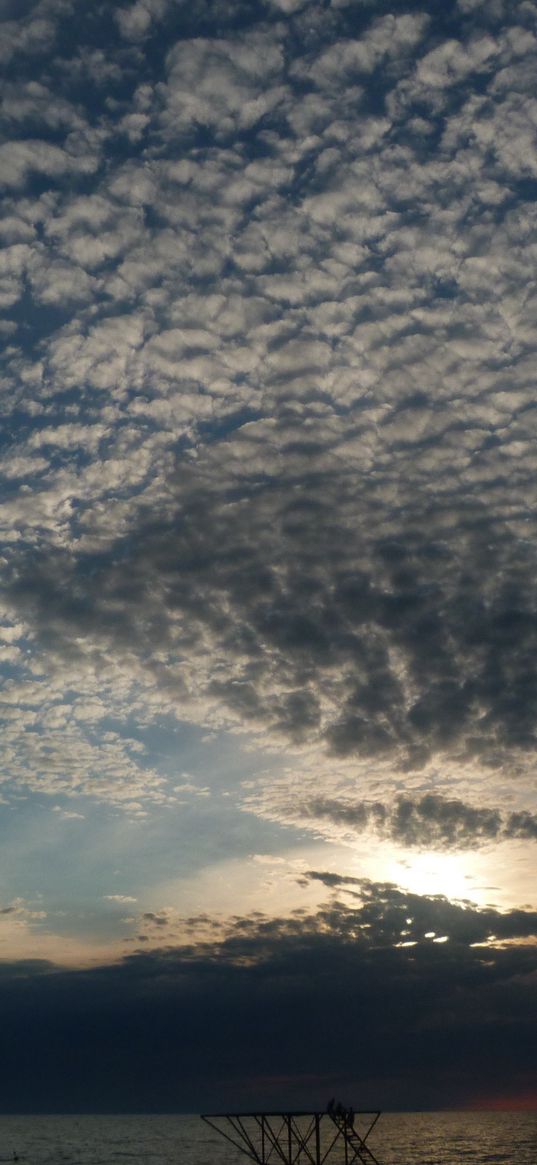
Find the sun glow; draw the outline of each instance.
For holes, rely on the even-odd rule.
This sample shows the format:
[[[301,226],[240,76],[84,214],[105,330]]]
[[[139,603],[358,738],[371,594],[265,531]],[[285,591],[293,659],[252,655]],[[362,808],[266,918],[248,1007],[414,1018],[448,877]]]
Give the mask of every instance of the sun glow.
[[[475,871],[471,856],[456,854],[446,854],[430,851],[425,851],[413,855],[405,854],[391,863],[387,872],[389,880],[403,887],[412,893],[423,895],[442,895],[451,900],[470,900],[479,905],[485,902],[483,888],[475,885]]]

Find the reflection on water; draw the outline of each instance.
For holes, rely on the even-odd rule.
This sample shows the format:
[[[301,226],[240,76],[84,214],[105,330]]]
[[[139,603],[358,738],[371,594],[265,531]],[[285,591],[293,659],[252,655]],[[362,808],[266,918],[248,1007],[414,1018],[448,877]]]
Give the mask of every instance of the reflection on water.
[[[23,1165],[129,1165],[129,1161],[141,1165],[239,1165],[247,1160],[203,1124],[198,1117],[172,1116],[0,1116],[0,1163],[12,1162],[15,1154]],[[537,1113],[420,1113],[416,1114],[383,1114],[368,1142],[382,1165],[537,1165]]]

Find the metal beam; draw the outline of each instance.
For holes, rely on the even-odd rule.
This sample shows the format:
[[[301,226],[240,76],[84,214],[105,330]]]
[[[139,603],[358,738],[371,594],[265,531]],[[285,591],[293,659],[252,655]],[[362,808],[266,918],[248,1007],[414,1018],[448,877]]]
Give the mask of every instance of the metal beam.
[[[356,1113],[339,1108],[335,1111],[258,1112],[203,1114],[201,1119],[257,1165],[273,1165],[276,1158],[278,1165],[341,1165],[342,1155],[346,1165],[380,1165],[366,1142],[380,1115],[380,1111]],[[367,1118],[365,1130],[359,1131],[354,1122],[358,1118]]]

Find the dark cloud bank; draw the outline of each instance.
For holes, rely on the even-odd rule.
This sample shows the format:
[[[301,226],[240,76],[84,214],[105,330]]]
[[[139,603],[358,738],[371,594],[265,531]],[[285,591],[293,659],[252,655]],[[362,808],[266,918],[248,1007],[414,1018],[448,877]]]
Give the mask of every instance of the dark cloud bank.
[[[3,1111],[38,1110],[180,1111],[314,1103],[323,1105],[336,1088],[344,1089],[358,1105],[387,1108],[476,1104],[498,1094],[513,1096],[530,1091],[534,1069],[536,952],[526,941],[537,931],[537,914],[517,910],[506,914],[453,904],[445,899],[404,894],[395,888],[313,871],[309,876],[330,886],[335,897],[314,917],[299,912],[292,919],[236,918],[213,942],[133,954],[118,965],[87,971],[68,972],[32,963],[2,966],[1,1020],[5,1050],[1,1070]],[[347,907],[336,895],[351,892],[357,903]]]

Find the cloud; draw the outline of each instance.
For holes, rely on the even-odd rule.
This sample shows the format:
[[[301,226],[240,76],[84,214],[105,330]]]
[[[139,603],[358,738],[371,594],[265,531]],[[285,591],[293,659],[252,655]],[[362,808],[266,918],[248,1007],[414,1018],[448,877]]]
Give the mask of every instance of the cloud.
[[[40,123],[54,130],[64,127],[68,129],[82,129],[85,123],[73,104],[55,95],[44,85],[35,80],[20,84],[7,83],[3,88],[2,103],[2,115],[6,122],[21,123],[35,124]]]
[[[71,174],[93,174],[97,168],[98,159],[90,154],[77,155],[51,143],[37,139],[27,139],[7,142],[0,145],[0,162],[2,169],[2,185],[8,188],[22,188],[31,172],[46,176],[53,180]]]
[[[38,15],[21,26],[21,22],[14,20],[2,21],[2,39],[0,54],[4,64],[8,64],[12,59],[20,54],[40,55],[52,46],[55,38],[55,26],[52,20]]]
[[[308,62],[308,75],[321,90],[325,87],[340,90],[352,86],[388,60],[396,61],[396,68],[404,67],[406,54],[415,51],[427,29],[430,20],[425,13],[409,13],[399,16],[391,14],[375,19],[359,38],[346,36],[319,53]],[[299,76],[304,74],[304,64],[300,59],[294,69]]]
[[[459,1105],[475,1094],[476,1079],[484,1093],[497,1094],[508,1085],[528,1086],[533,1065],[530,996],[535,970],[535,947],[525,942],[537,925],[535,913],[481,911],[435,899],[402,894],[390,885],[361,882],[361,901],[350,909],[335,901],[314,917],[299,914],[293,919],[237,918],[226,931],[202,942],[133,954],[114,966],[68,973],[41,965],[3,966],[2,1024],[13,1051],[3,1082],[7,1103],[16,1110],[39,1102],[54,1108],[61,1094],[68,1111],[85,1106],[166,1111],[179,1090],[184,1108],[199,1109],[202,1096],[216,1109],[265,1103],[323,1103],[327,1083],[344,1080],[365,1106],[392,1107],[425,1096],[433,1108],[440,1100]],[[77,1037],[77,1061],[68,1058],[74,1030]],[[366,1059],[356,1056],[356,1046],[369,1049]],[[284,1097],[276,1082],[286,1077]],[[468,1034],[468,1013],[475,1019]],[[27,1022],[19,1024],[23,1007]]]
[[[59,914],[59,905],[6,892],[1,916],[2,1032],[10,1054],[0,1071],[5,1109],[145,1111],[317,1103],[347,1087],[363,1104],[390,1108],[464,1106],[482,1092],[529,1091],[534,1079],[535,910],[482,907],[359,877],[362,852],[428,851],[463,852],[461,884],[472,885],[467,852],[481,849],[494,868],[515,851],[521,872],[537,833],[534,795],[537,628],[535,594],[535,35],[530,7],[463,0],[440,11],[436,6],[299,2],[188,4],[149,0],[96,10],[68,0],[2,6],[2,179],[0,295],[5,316],[1,377],[0,755],[3,797],[34,825],[42,798],[53,798],[55,832],[93,838],[69,894],[91,878],[92,919]],[[327,840],[352,842],[352,873],[338,872]],[[29,957],[41,953],[87,966],[76,972]],[[271,913],[291,884],[299,909]],[[514,873],[501,899],[532,893]],[[234,917],[215,914],[216,895],[234,897]],[[113,964],[102,953],[117,925]]]
[[[128,895],[116,894],[109,894],[104,896],[107,901],[111,901],[116,902],[123,904],[128,903],[133,903],[138,900],[136,898]]]
[[[452,755],[454,766],[470,759],[512,765],[533,749],[534,686],[531,679],[533,623],[530,550],[493,519],[479,502],[460,528],[442,512],[441,499],[418,527],[419,503],[415,511],[416,525],[390,532],[395,515],[384,509],[384,532],[370,528],[376,499],[361,495],[359,511],[352,498],[360,473],[337,474],[337,421],[334,425],[333,452],[323,443],[314,448],[315,422],[305,449],[309,464],[303,468],[304,430],[285,422],[276,428],[269,444],[256,441],[256,422],[173,473],[158,525],[141,514],[138,524],[131,522],[127,541],[114,538],[86,581],[83,558],[42,554],[30,570],[24,553],[13,558],[13,582],[6,595],[41,638],[54,619],[54,652],[66,654],[84,626],[121,654],[134,645],[137,653],[149,650],[149,628],[157,628],[163,655],[161,682],[180,683],[187,700],[200,691],[230,719],[300,741],[317,737],[334,756],[389,757],[399,768],[420,767],[433,755]],[[271,474],[271,460],[284,452],[289,474],[285,486]],[[181,643],[189,651],[178,672],[166,661]],[[130,463],[123,461],[121,475],[131,475]],[[102,364],[102,377],[110,375],[110,365]]]
[[[377,4],[356,15],[348,5],[226,6],[215,30],[203,5],[193,11],[147,0],[115,11],[105,52],[98,54],[82,20],[71,57],[51,56],[48,76],[35,83],[32,65],[7,84],[4,128],[17,136],[1,145],[6,192],[4,297],[15,327],[5,354],[3,407],[12,443],[8,480],[25,473],[22,491],[6,490],[0,514],[4,540],[3,600],[7,614],[25,625],[24,655],[6,676],[6,770],[16,782],[43,765],[45,715],[61,717],[44,788],[94,789],[104,796],[159,796],[158,776],[126,739],[103,740],[102,692],[117,723],[167,713],[218,729],[242,730],[274,748],[322,757],[327,785],[316,815],[358,828],[362,818],[395,841],[444,847],[534,835],[528,788],[535,747],[534,454],[532,239],[536,228],[529,143],[536,112],[528,83],[536,45],[524,5],[513,5],[508,18],[467,4],[448,34],[434,12],[394,13]],[[314,804],[300,758],[292,768],[295,802]],[[76,7],[51,5],[31,10],[50,22],[79,19]],[[266,789],[267,811],[279,812],[279,791]],[[64,710],[77,691],[75,726]],[[72,81],[85,76],[92,99]],[[347,772],[344,789],[329,774]]]
[[[114,15],[123,37],[130,41],[137,41],[144,38],[149,32],[154,22],[162,19],[169,5],[168,0],[138,0],[138,2],[128,7],[118,9]]]
[[[249,129],[284,99],[285,91],[281,83],[283,60],[281,48],[272,36],[251,30],[247,37],[236,36],[231,42],[221,38],[197,38],[187,41],[179,41],[170,51],[167,58],[168,82],[163,91],[165,124],[171,129],[172,118],[175,133],[192,129],[197,125],[210,126],[222,139],[235,130]]]
[[[347,803],[343,800],[318,796],[298,810],[296,818],[305,824],[308,818],[330,821],[354,833],[370,830],[401,845],[426,849],[461,850],[513,838],[535,839],[537,835],[537,817],[529,812],[503,813],[496,809],[473,806],[454,798],[449,799],[430,793],[416,799],[401,794],[392,804],[384,804],[379,801]]]

